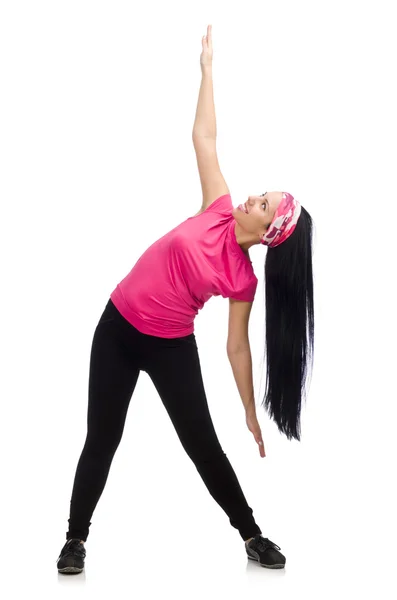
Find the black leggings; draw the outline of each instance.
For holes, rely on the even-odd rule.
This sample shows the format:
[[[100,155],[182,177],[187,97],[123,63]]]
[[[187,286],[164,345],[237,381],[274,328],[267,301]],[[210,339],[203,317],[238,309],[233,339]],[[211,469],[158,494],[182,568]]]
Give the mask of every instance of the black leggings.
[[[92,515],[106,483],[113,457],[122,437],[128,407],[141,370],[146,371],[152,380],[169,415],[184,449],[191,459],[213,498],[226,513],[232,526],[236,528],[244,541],[262,531],[254,520],[252,509],[247,503],[235,473],[218,440],[211,418],[204,388],[196,341],[194,333],[187,336],[169,339],[141,333],[124,318],[109,299],[95,330],[90,357],[89,390],[86,440],[77,465],[70,505],[69,529],[65,538],[87,539]]]

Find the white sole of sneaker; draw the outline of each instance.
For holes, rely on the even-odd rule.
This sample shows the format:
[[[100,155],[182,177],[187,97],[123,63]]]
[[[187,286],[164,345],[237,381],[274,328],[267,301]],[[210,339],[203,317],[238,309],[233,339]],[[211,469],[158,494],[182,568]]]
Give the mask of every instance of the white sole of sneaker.
[[[62,569],[58,569],[58,572],[61,573],[71,574],[76,573],[80,573],[84,570],[76,567],[65,567]]]

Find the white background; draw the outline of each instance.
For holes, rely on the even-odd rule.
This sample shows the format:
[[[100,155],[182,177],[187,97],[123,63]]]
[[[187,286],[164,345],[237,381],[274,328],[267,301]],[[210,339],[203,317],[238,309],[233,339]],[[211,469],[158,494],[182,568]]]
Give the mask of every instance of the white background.
[[[395,597],[396,525],[395,514],[396,308],[396,156],[395,29],[391,2],[316,1],[232,2],[22,1],[2,1],[0,14],[1,232],[2,268],[1,327],[2,585],[11,597],[35,593],[42,598],[69,597],[108,598],[111,593],[127,597],[224,598],[266,593],[273,598]],[[213,499],[183,449],[149,376],[142,371],[130,404],[123,438],[114,458],[106,487],[94,513],[87,545],[86,569],[80,576],[58,575],[55,562],[66,539],[69,503],[76,466],[85,440],[89,359],[93,333],[111,292],[149,245],[201,208],[201,188],[191,136],[200,84],[201,36],[213,24],[213,70],[219,161],[235,206],[264,191],[290,191],[314,219],[315,352],[312,382],[302,414],[302,442],[286,440],[255,399],[267,456],[263,459],[245,423],[244,411],[226,354],[228,300],[212,298],[196,318],[195,328],[207,396],[215,427],[263,534],[278,544],[287,558],[286,569],[273,572],[247,560],[243,541]],[[259,284],[249,325],[255,382],[264,347],[264,246],[250,249]]]

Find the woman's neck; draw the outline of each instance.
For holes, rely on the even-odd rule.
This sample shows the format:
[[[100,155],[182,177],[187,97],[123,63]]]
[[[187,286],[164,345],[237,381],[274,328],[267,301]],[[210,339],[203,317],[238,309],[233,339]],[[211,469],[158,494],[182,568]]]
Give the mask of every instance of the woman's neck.
[[[261,242],[258,237],[246,231],[236,222],[235,227],[235,235],[237,242],[245,254],[249,257],[249,253],[248,252],[250,247]]]

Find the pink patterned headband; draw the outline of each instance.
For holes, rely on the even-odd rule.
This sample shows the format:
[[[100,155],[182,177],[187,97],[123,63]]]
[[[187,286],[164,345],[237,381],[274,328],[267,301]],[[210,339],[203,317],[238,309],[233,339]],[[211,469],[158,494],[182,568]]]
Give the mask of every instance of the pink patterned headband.
[[[295,200],[293,196],[287,192],[283,192],[282,199],[276,211],[273,219],[266,233],[261,239],[261,243],[270,247],[274,247],[277,246],[286,240],[293,232],[301,212],[301,206],[299,202]]]

